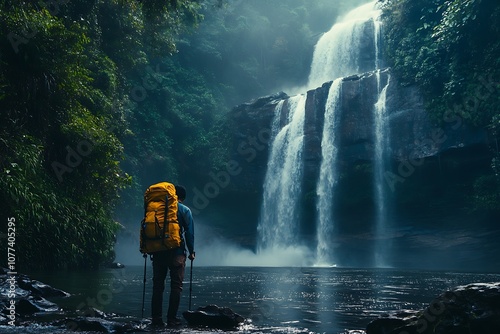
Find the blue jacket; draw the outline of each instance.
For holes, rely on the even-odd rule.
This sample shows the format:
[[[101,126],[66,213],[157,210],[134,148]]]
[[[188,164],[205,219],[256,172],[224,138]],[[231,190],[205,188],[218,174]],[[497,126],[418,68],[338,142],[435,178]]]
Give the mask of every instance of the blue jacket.
[[[179,254],[183,254],[186,255],[186,245],[189,254],[194,254],[194,223],[191,211],[188,207],[183,204],[179,202],[178,205],[178,212],[177,214],[179,223],[181,227],[181,232],[182,240],[181,245],[179,248]]]

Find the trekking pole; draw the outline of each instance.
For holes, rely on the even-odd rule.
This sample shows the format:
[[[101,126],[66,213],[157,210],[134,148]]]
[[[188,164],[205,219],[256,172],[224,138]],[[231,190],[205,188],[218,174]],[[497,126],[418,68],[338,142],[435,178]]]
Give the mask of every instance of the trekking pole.
[[[190,275],[190,286],[189,303],[189,311],[191,311],[191,307],[192,291],[192,281],[193,265],[193,261],[191,258]]]
[[[142,309],[141,318],[144,318],[145,299],[145,295],[146,277],[146,269],[147,257],[147,253],[143,254],[144,260],[145,258],[144,265],[144,271],[143,288],[142,305]]]

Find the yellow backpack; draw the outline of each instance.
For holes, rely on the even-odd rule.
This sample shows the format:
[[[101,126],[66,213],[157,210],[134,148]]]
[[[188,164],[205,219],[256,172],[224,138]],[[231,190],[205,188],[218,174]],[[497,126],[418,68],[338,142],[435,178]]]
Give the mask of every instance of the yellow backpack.
[[[140,240],[140,249],[141,253],[153,253],[159,251],[172,249],[180,247],[181,243],[181,231],[177,216],[177,207],[178,201],[174,184],[166,182],[160,182],[149,187],[144,194],[144,198],[145,218],[141,221]]]

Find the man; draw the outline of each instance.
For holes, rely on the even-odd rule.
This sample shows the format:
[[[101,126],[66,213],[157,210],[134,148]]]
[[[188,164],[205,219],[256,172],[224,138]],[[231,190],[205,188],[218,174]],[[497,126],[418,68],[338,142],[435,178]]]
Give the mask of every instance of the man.
[[[183,237],[179,248],[157,252],[152,254],[153,272],[152,317],[152,326],[164,326],[162,318],[162,313],[163,295],[166,276],[170,269],[170,283],[171,289],[169,299],[169,305],[167,315],[167,326],[177,326],[181,324],[180,320],[177,316],[182,289],[184,276],[186,259],[186,246],[189,253],[189,258],[192,262],[195,258],[194,245],[194,224],[191,211],[188,207],[181,203],[186,199],[186,189],[182,186],[175,185],[178,201],[178,214],[177,214]]]

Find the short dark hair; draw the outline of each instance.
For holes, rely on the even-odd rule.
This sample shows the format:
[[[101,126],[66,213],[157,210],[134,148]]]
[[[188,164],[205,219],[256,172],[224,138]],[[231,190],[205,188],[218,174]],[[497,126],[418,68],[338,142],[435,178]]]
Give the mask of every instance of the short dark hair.
[[[181,201],[185,200],[186,196],[186,190],[184,186],[180,185],[175,185],[176,193],[177,196],[180,201]]]

